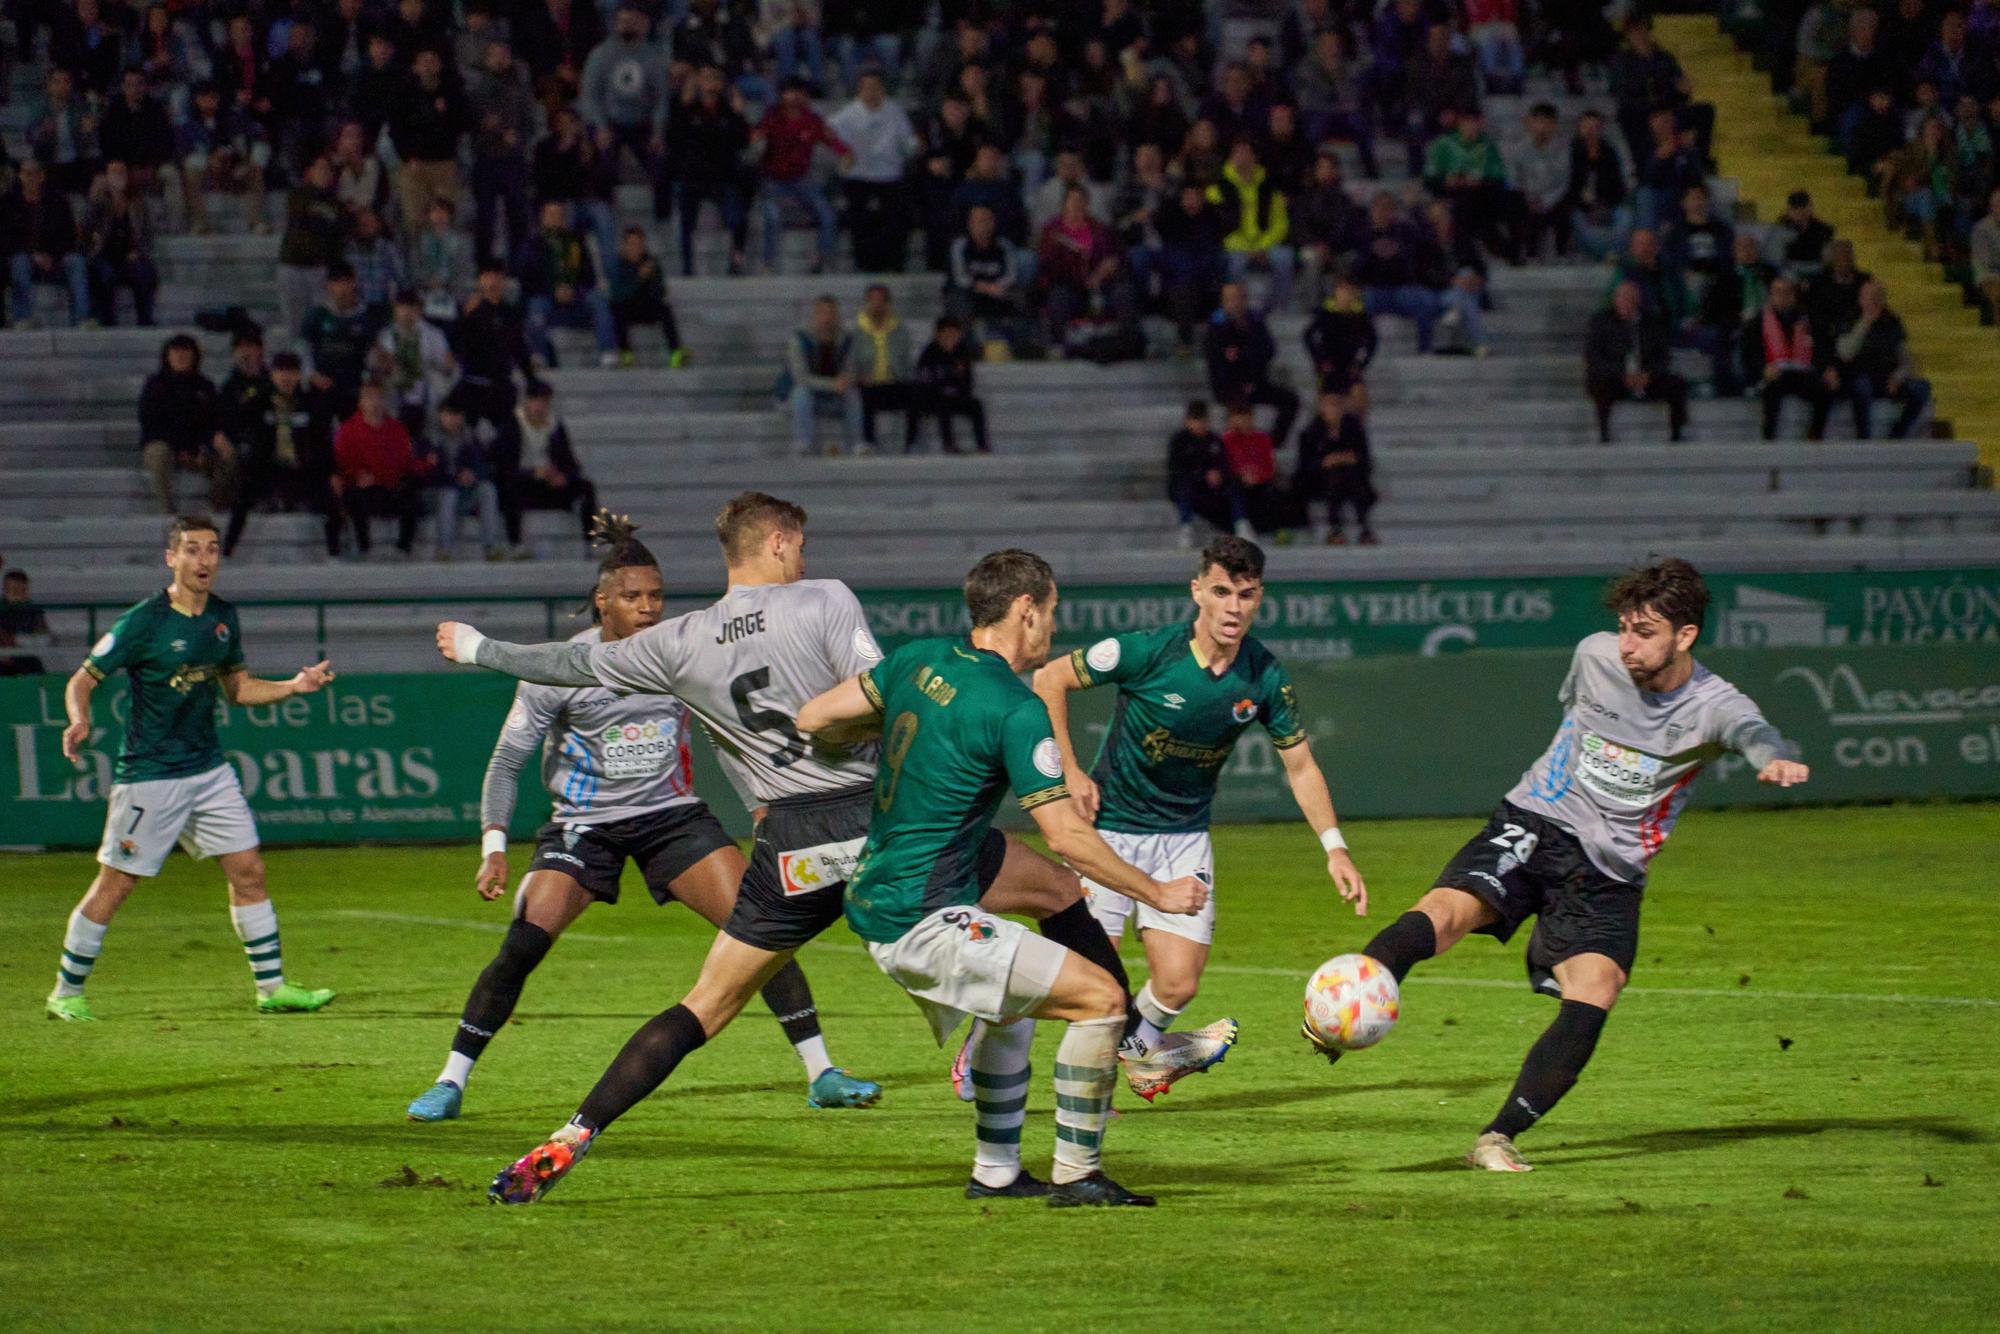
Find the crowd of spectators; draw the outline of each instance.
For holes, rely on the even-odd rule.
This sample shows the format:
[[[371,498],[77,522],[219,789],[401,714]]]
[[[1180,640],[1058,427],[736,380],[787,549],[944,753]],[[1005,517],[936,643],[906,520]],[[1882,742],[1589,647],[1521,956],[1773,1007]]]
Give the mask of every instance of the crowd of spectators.
[[[1996,199],[1995,135],[2000,133],[2000,11],[1984,0],[1882,0],[1879,4],[1835,3],[1830,0],[1781,0],[1761,6],[1765,58],[1778,87],[1790,90],[1819,133],[1832,136],[1851,171],[1863,176],[1883,203],[1888,223],[1920,238],[1927,257],[1969,268],[1969,282],[1991,306],[2000,299],[2000,199]]]
[[[31,0],[16,7],[16,56],[44,68],[43,93],[0,205],[8,318],[33,321],[38,286],[61,289],[71,322],[152,321],[160,280],[153,244],[161,231],[278,230],[276,355],[265,368],[259,331],[238,320],[236,373],[217,391],[191,339],[169,339],[141,406],[142,451],[157,501],[171,506],[177,473],[201,471],[231,515],[231,546],[259,504],[323,514],[329,550],[368,551],[373,518],[392,518],[405,553],[424,514],[449,555],[462,518],[476,518],[487,554],[520,552],[523,509],[591,509],[595,493],[565,433],[547,417],[559,328],[586,331],[600,366],[634,365],[633,328],[657,325],[670,367],[688,362],[665,273],[694,274],[712,213],[727,274],[782,267],[787,226],[810,231],[812,272],[840,265],[842,233],[857,271],[937,273],[946,317],[914,333],[879,286],[850,319],[824,297],[788,342],[778,392],[797,452],[812,451],[827,418],[847,451],[876,450],[878,417],[901,414],[907,451],[932,419],[948,452],[962,417],[983,452],[988,424],[973,378],[980,360],[1061,355],[1113,360],[1148,354],[1143,318],[1160,317],[1180,354],[1202,357],[1225,430],[1176,436],[1170,489],[1179,512],[1270,533],[1308,524],[1327,541],[1371,540],[1366,376],[1386,319],[1408,324],[1418,354],[1488,356],[1491,266],[1578,255],[1615,270],[1586,336],[1585,379],[1605,440],[1619,399],[1663,400],[1679,439],[1690,394],[1760,394],[1770,436],[1785,397],[1807,398],[1816,437],[1834,403],[1895,399],[1910,430],[1927,396],[1894,316],[1827,255],[1831,234],[1798,203],[1764,240],[1736,235],[1705,194],[1714,117],[1640,13],[1614,31],[1599,5],[1502,0],[1283,0],[1235,7],[1278,20],[1231,59],[1219,58],[1226,5],[1190,0],[761,0],[290,0],[284,4]],[[1872,12],[1817,5],[1799,20],[1799,86],[1882,183],[1891,210],[1970,258],[1978,281],[2000,297],[2000,216],[1974,222],[1973,198],[1992,208],[1992,26],[1944,15],[1912,46],[1921,0],[1902,0],[1897,38],[1878,55]],[[1581,92],[1587,73],[1609,89],[1612,115],[1535,102],[1493,125],[1486,99],[1524,91],[1530,61]],[[1267,318],[1304,311],[1313,384],[1285,381]],[[653,225],[621,227],[617,189],[643,184]],[[1679,348],[1702,352],[1711,373],[1691,386],[1670,365]],[[1806,37],[1828,33],[1835,13],[1848,46],[1809,62]],[[1380,156],[1400,147],[1408,180],[1381,184]],[[1886,81],[1899,134],[1891,144],[1876,93]]]

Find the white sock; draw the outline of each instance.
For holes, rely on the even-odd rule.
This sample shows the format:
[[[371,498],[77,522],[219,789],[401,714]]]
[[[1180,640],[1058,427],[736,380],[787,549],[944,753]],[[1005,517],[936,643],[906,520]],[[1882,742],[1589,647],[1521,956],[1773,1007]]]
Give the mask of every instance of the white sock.
[[[1035,1028],[1033,1020],[1022,1020],[1006,1025],[979,1023],[968,1062],[975,1095],[976,1148],[973,1178],[985,1186],[997,1188],[1012,1184],[1020,1174],[1020,1137],[1025,1118],[1028,1086],[1031,1078],[1030,1054]]]
[[[101,951],[108,925],[96,923],[83,915],[79,906],[69,917],[53,997],[66,998],[83,994],[84,985]]]
[[[1142,1018],[1136,1032],[1149,1049],[1156,1046],[1181,1012],[1167,1007],[1159,1002],[1152,991],[1149,980],[1134,998],[1134,1005]]]
[[[448,1056],[438,1081],[452,1084],[462,1091],[466,1086],[475,1063],[475,1058],[453,1051]]]
[[[817,1079],[820,1074],[833,1067],[822,1033],[815,1035],[793,1044],[805,1067],[809,1083]]]
[[[1099,1170],[1102,1137],[1117,1077],[1116,1052],[1123,1025],[1122,1017],[1070,1023],[1058,1049],[1055,1082],[1058,1099],[1056,1135],[1052,1180],[1058,1185],[1079,1180]]]
[[[230,917],[237,933],[244,946],[260,996],[269,996],[284,984],[278,923],[274,907],[268,900],[246,906],[230,905]]]

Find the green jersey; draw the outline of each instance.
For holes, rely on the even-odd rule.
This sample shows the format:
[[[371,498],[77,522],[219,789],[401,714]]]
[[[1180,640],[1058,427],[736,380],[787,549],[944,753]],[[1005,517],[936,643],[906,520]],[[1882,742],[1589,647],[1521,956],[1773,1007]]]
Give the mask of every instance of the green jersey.
[[[224,762],[214,723],[221,681],[244,667],[237,612],[232,604],[211,594],[202,613],[192,617],[174,608],[166,590],[128,609],[95,644],[82,667],[100,681],[121,669],[130,676],[130,691],[125,734],[114,770],[115,781],[126,784],[206,773]]]
[[[845,909],[850,927],[865,940],[884,943],[897,941],[923,917],[940,908],[977,902],[977,856],[1005,791],[1011,786],[1025,810],[1068,796],[1047,708],[998,654],[973,647],[968,638],[935,638],[910,642],[858,677],[863,691],[883,715],[883,739],[870,832],[846,890]]]
[[[1083,687],[1116,683],[1118,691],[1112,722],[1090,773],[1102,792],[1097,828],[1130,834],[1206,831],[1220,772],[1242,732],[1254,722],[1261,723],[1280,750],[1307,741],[1293,686],[1281,665],[1255,638],[1246,638],[1231,664],[1218,675],[1202,657],[1190,622],[1108,638],[1071,654],[1072,668]]]

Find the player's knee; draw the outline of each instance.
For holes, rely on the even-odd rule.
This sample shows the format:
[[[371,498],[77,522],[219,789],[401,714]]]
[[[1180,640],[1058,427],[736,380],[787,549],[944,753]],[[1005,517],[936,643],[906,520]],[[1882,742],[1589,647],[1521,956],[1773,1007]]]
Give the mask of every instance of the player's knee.
[[[1119,1018],[1125,1013],[1126,995],[1109,973],[1093,965],[1086,969],[1075,996],[1075,1007],[1090,1018]]]
[[[233,870],[228,875],[229,896],[232,903],[241,906],[262,902],[268,898],[264,866],[260,857],[243,866]]]
[[[1608,959],[1571,961],[1560,980],[1562,999],[1588,1004],[1607,1011],[1612,1009],[1627,982],[1627,973]]]
[[[1431,919],[1436,939],[1436,950],[1440,953],[1494,917],[1493,910],[1476,896],[1462,890],[1438,886],[1426,893],[1415,906],[1415,911],[1421,912]]]
[[[1154,998],[1165,1008],[1178,1012],[1187,1009],[1198,993],[1198,978],[1173,976],[1162,973],[1155,973],[1148,982]]]
[[[553,936],[541,927],[516,917],[511,923],[494,963],[496,969],[516,980],[525,979],[544,959],[554,943]]]
[[[101,866],[86,896],[94,905],[102,909],[115,909],[125,901],[137,886],[139,877],[110,867]]]

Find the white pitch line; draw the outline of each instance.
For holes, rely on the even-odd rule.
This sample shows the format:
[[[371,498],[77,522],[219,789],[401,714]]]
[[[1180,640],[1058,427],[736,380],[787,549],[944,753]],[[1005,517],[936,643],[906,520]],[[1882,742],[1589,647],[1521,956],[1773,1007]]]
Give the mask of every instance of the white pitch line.
[[[1918,995],[1895,993],[1816,992],[1754,988],[1720,988],[1637,986],[1625,988],[1625,994],[1720,999],[1769,999],[1814,1002],[1856,1002],[2000,1009],[2000,998]],[[507,924],[446,917],[413,915],[367,910],[339,909],[292,914],[301,917],[332,916],[406,924],[465,928],[502,934]],[[1525,980],[1419,975],[1411,979],[1429,985],[1516,990],[1526,989]],[[1288,978],[1303,978],[1309,969],[1243,965],[1209,964],[1205,971],[1233,975]],[[638,936],[583,933],[571,930],[563,933],[566,938],[601,943],[627,943],[642,939]],[[814,949],[857,955],[866,954],[864,947],[823,941],[814,943]]]

